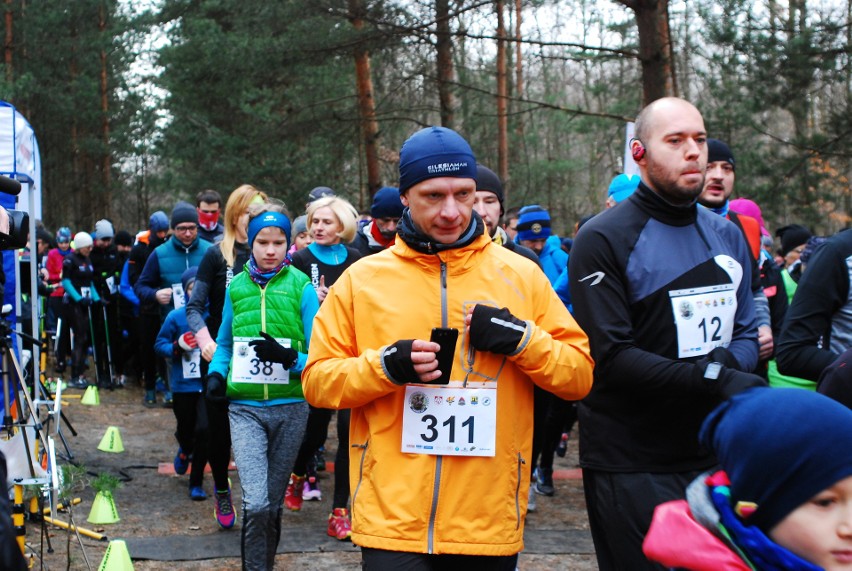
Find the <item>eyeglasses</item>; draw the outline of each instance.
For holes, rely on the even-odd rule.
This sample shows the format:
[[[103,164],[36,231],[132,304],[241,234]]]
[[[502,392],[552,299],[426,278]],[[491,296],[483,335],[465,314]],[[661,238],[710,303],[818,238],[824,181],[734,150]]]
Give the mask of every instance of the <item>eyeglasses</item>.
[[[174,228],[174,231],[177,232],[185,233],[189,233],[197,231],[197,225],[191,225],[189,226],[178,226]]]

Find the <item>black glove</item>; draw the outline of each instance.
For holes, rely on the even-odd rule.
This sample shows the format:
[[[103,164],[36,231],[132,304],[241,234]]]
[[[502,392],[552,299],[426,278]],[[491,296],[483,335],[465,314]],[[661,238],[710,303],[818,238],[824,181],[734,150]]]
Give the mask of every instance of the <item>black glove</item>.
[[[226,391],[226,382],[220,373],[209,373],[206,378],[206,391],[205,395],[208,401],[219,404],[227,402]]]
[[[740,371],[721,362],[713,360],[713,355],[724,357],[724,355],[715,353],[719,349],[715,349],[711,353],[694,363],[695,373],[699,383],[712,395],[727,399],[747,389],[754,387],[766,387],[767,383],[763,378],[757,375]],[[735,364],[737,362],[728,351],[724,350],[731,358]]]
[[[264,339],[255,339],[249,342],[249,345],[253,347],[257,357],[263,361],[270,362],[279,363],[283,365],[288,369],[295,365],[298,359],[298,352],[294,349],[283,346],[267,333],[260,331],[259,334]]]
[[[90,306],[94,303],[93,302],[92,298],[88,297],[81,297],[79,301],[78,302],[81,306],[85,307]]]
[[[415,383],[420,382],[419,376],[415,370],[411,357],[413,340],[401,340],[384,348],[381,354],[382,364],[391,381],[400,385],[411,382]]]
[[[470,327],[470,335],[471,345],[477,350],[506,355],[511,355],[515,353],[526,331],[527,324],[512,315],[506,307],[499,309],[484,305],[476,305],[473,311]]]

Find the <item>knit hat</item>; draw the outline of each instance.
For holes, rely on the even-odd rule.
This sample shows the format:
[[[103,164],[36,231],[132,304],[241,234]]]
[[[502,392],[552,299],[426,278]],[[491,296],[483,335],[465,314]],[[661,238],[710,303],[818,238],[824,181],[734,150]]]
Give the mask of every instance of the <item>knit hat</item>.
[[[335,191],[328,187],[323,186],[319,186],[314,188],[309,192],[308,199],[309,203],[322,198],[326,197],[335,196]]]
[[[182,223],[191,223],[198,224],[198,214],[196,208],[192,205],[184,201],[180,201],[174,206],[171,217],[170,226],[173,230],[178,225]]]
[[[53,236],[49,232],[43,228],[38,228],[36,231],[36,236],[37,240],[40,240],[46,244],[50,244],[53,240]]]
[[[613,178],[608,189],[608,196],[612,198],[617,204],[628,198],[638,187],[641,177],[638,175],[630,175],[622,173]]]
[[[185,296],[189,287],[196,281],[196,277],[198,269],[198,266],[192,266],[184,271],[181,276],[181,282]]]
[[[780,237],[781,245],[780,251],[781,256],[786,256],[789,252],[798,247],[805,244],[812,235],[810,231],[805,227],[797,224],[792,224],[781,228],[776,231],[776,236]]]
[[[761,234],[764,236],[771,236],[765,226],[760,207],[753,200],[742,198],[737,198],[729,202],[729,210],[741,214],[751,217],[757,220],[759,224]]]
[[[302,215],[293,220],[291,242],[292,242],[296,235],[307,231],[307,215]]]
[[[533,240],[547,238],[551,235],[551,221],[548,211],[538,205],[528,205],[520,209],[517,225],[517,240]]]
[[[820,492],[852,474],[852,411],[835,401],[820,394],[796,388],[753,388],[737,395],[717,407],[705,420],[699,434],[700,443],[713,451],[729,478],[733,508],[753,508],[753,512],[736,509],[747,525],[754,525],[767,533],[791,512]]]
[[[247,232],[249,242],[249,247],[252,247],[254,241],[259,231],[267,227],[276,227],[282,230],[287,237],[291,237],[291,224],[289,219],[285,214],[271,211],[267,211],[256,216],[249,221]]]
[[[72,234],[70,228],[66,227],[60,227],[56,234],[56,239],[57,243],[63,243],[70,242],[72,238]]]
[[[500,211],[501,217],[504,213],[504,191],[502,183],[498,175],[490,169],[480,164],[477,164],[476,181],[477,187],[477,191],[486,191],[495,194],[500,204]]]
[[[470,146],[465,139],[453,130],[443,127],[432,126],[420,130],[407,139],[401,148],[399,170],[400,176],[399,193],[404,194],[414,185],[425,180],[439,177],[476,178],[476,159]]]
[[[93,245],[93,240],[90,234],[86,232],[78,232],[74,237],[73,241],[72,246],[74,250],[79,250]]]
[[[128,231],[124,230],[119,230],[115,235],[114,239],[114,243],[118,246],[132,246],[134,238]]]
[[[374,194],[370,212],[371,218],[401,218],[404,207],[401,201],[398,187],[382,187]]]
[[[95,223],[95,236],[100,239],[110,238],[114,237],[115,233],[113,225],[110,221],[105,219],[101,219]]]
[[[169,227],[169,221],[167,215],[162,211],[156,211],[150,216],[149,221],[149,229],[154,232],[168,231]]]
[[[732,152],[727,144],[717,139],[711,139],[707,139],[708,157],[708,164],[714,162],[727,162],[735,169],[735,160]]]

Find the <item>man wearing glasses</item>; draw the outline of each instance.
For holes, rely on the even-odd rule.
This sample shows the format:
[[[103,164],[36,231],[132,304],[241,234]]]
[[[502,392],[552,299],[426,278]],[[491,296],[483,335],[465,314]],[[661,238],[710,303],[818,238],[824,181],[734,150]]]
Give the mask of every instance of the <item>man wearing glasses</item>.
[[[213,244],[198,237],[198,214],[196,208],[187,202],[180,201],[175,206],[172,212],[170,223],[173,234],[162,244],[155,249],[148,258],[140,276],[134,287],[135,292],[141,303],[158,303],[161,311],[161,322],[172,309],[183,307],[186,301],[181,282],[181,276],[186,269],[198,266],[205,252]],[[166,405],[171,402],[171,395],[167,393],[164,399]]]

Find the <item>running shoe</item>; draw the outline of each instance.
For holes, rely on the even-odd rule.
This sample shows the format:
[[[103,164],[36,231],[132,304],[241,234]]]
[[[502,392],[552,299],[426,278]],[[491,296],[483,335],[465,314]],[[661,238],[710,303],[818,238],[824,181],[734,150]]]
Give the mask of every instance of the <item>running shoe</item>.
[[[215,499],[214,512],[218,525],[223,529],[230,529],[234,526],[236,519],[236,515],[234,511],[229,487],[229,490],[215,492]]]
[[[174,470],[176,474],[180,475],[184,475],[187,471],[189,467],[190,459],[182,450],[180,447],[179,448],[173,462]]]
[[[308,476],[305,480],[303,488],[303,492],[302,496],[304,501],[321,501],[322,497],[322,493],[318,486],[318,482],[315,476],[314,477]]]
[[[79,377],[74,378],[68,382],[68,388],[80,389],[84,389],[88,388],[89,384],[87,380],[84,376],[80,375]]]
[[[528,494],[528,501],[527,512],[536,512],[536,494],[534,490],[533,486],[530,486]]]
[[[556,455],[563,458],[566,456],[569,436],[568,433],[562,433],[560,441],[555,451]]]
[[[286,508],[292,511],[300,511],[303,504],[303,496],[305,477],[300,477],[292,473],[287,487],[285,493],[284,503]]]
[[[206,492],[205,492],[201,486],[194,486],[190,487],[189,494],[190,498],[194,501],[201,501],[206,500],[207,496]]]
[[[144,406],[149,407],[153,407],[157,404],[155,391],[146,391],[145,396],[143,402]]]
[[[548,469],[538,468],[535,473],[536,477],[534,487],[536,493],[547,496],[552,496],[555,494],[555,490],[552,477],[553,471],[552,469]]]
[[[350,516],[347,508],[334,508],[332,513],[330,514],[327,532],[328,535],[342,541],[350,539],[352,533]]]

